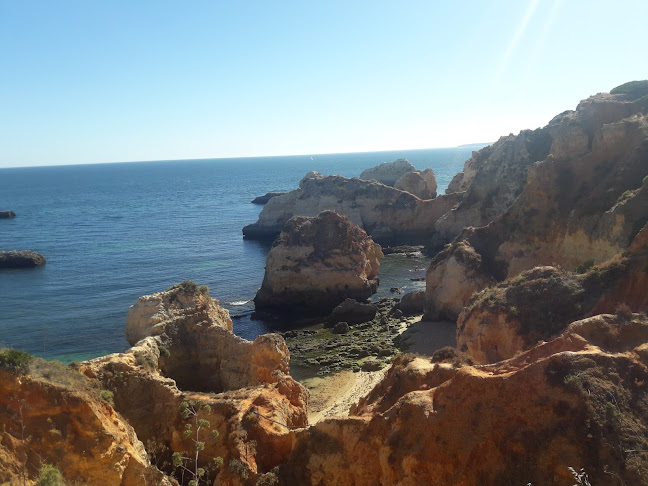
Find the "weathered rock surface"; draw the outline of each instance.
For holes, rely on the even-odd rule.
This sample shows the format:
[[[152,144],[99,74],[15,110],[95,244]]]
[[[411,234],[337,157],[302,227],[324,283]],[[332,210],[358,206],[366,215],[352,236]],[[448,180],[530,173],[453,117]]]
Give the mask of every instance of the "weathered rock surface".
[[[15,212],[13,211],[8,210],[6,211],[0,211],[0,219],[8,219],[15,218],[16,216]]]
[[[46,263],[46,259],[41,255],[33,251],[25,250],[20,251],[0,251],[0,268],[9,268],[13,269],[18,268],[26,268],[38,266]]]
[[[437,183],[434,173],[431,168],[423,171],[414,171],[406,173],[397,180],[394,186],[397,189],[408,192],[422,199],[434,199],[437,195]]]
[[[481,256],[464,241],[460,240],[449,245],[433,259],[426,274],[425,307],[425,319],[434,321],[442,319],[455,320],[475,292],[497,283],[484,267]]]
[[[350,179],[339,176],[323,176],[317,173],[309,173],[301,180],[299,188],[284,195],[273,198],[264,206],[257,222],[247,226],[242,230],[246,238],[273,239],[281,232],[286,222],[294,216],[314,217],[324,210],[332,210],[348,218],[363,229],[378,242],[386,244],[428,244],[434,232],[434,225],[438,218],[455,206],[461,200],[462,194],[443,195],[431,200],[421,200],[415,196],[374,181],[366,181],[356,178]]]
[[[266,269],[263,283],[254,300],[257,308],[274,308],[310,310],[316,312],[329,311],[349,297],[361,301],[375,293],[378,285],[378,272],[382,251],[365,232],[347,219],[332,211],[325,211],[315,218],[297,217],[290,220],[267,256]]]
[[[256,204],[264,205],[265,204],[271,199],[274,197],[286,194],[286,192],[267,192],[265,195],[256,197],[256,198],[251,201],[251,203]]]
[[[377,306],[373,304],[367,304],[359,302],[353,299],[345,299],[344,301],[334,308],[327,320],[331,323],[335,323],[344,321],[349,324],[353,324],[371,321],[375,316],[377,312]]]
[[[171,287],[166,291],[140,297],[134,305],[130,308],[126,318],[126,338],[132,346],[145,337],[163,334],[166,330],[174,325],[181,324],[189,327],[200,325],[208,327],[213,325],[232,331],[232,321],[227,310],[218,305],[218,301],[208,295],[208,288],[204,287],[199,288],[194,282],[187,281]]]
[[[419,291],[414,291],[404,294],[399,303],[397,307],[404,315],[411,315],[420,314],[424,312],[425,306],[425,290],[417,290]]]
[[[485,258],[499,262],[505,277],[539,265],[558,263],[570,269],[590,258],[600,263],[626,248],[638,230],[645,222],[648,197],[641,181],[648,173],[648,123],[645,103],[622,94],[599,94],[582,101],[574,111],[567,111],[554,118],[546,127],[502,138],[495,144],[475,153],[466,163],[464,170],[449,186],[448,192],[466,192],[462,202],[435,223],[437,247],[459,235],[465,227],[489,226],[474,232],[470,238],[471,245]]]
[[[592,267],[586,274],[576,274],[551,267],[540,267],[530,270],[476,294],[457,320],[457,346],[468,353],[479,363],[489,363],[506,359],[537,344],[540,340],[548,340],[559,334],[573,321],[597,314],[615,312],[620,304],[627,305],[630,311],[643,312],[648,311],[648,240],[648,228],[644,228],[631,248],[622,255],[604,264]]]
[[[607,326],[596,332],[614,335],[612,339],[597,335],[591,344],[572,329],[551,342],[539,345],[509,361],[487,367],[457,366],[411,357],[396,360],[384,381],[353,410],[354,415],[346,419],[329,419],[296,433],[296,447],[287,464],[281,466],[278,473],[283,484],[320,485],[353,484],[357,486],[381,485],[558,484],[569,486],[574,482],[568,467],[584,468],[591,478],[606,478],[616,474],[627,485],[644,485],[648,460],[644,454],[627,452],[644,450],[648,428],[648,394],[643,385],[648,376],[643,345],[636,347],[636,336],[645,334],[648,321],[636,315],[630,325],[605,316]],[[634,328],[625,332],[624,325]]]
[[[365,170],[360,174],[359,179],[366,180],[373,180],[392,187],[404,174],[417,170],[407,159],[398,159],[392,162],[386,162],[382,163],[377,166]]]
[[[66,479],[86,484],[119,485],[125,486],[148,485],[152,486],[178,484],[168,478],[149,462],[145,448],[130,425],[106,402],[99,398],[98,393],[83,376],[77,372],[57,363],[46,363],[39,359],[35,368],[25,372],[8,371],[0,369],[0,421],[2,428],[0,432],[0,481],[4,484],[32,484],[43,462],[56,465]],[[26,472],[25,482],[20,478]]]
[[[138,332],[150,333],[125,353],[115,354],[85,362],[79,365],[82,372],[113,393],[115,409],[127,419],[152,454],[172,473],[168,462],[173,451],[186,455],[193,450],[191,439],[184,436],[186,422],[181,415],[182,402],[193,401],[208,405],[210,409],[200,408],[199,418],[209,421],[211,429],[219,433],[215,438],[208,430],[201,439],[206,443],[198,462],[201,467],[208,467],[216,456],[223,458],[225,466],[219,470],[209,470],[207,477],[216,484],[238,484],[246,474],[253,485],[257,476],[268,471],[285,460],[291,449],[291,428],[305,426],[307,422],[308,391],[288,375],[289,355],[285,342],[280,336],[272,334],[259,336],[255,341],[250,342],[231,334],[229,316],[201,287],[184,282],[168,291],[140,298],[133,308]],[[237,464],[237,473],[228,467],[231,461]],[[154,303],[155,312],[150,312],[150,302]]]

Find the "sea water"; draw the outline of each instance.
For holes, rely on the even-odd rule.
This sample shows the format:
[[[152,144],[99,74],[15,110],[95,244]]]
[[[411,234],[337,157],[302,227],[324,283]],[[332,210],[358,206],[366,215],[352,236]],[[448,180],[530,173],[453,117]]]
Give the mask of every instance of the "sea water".
[[[241,227],[256,221],[262,206],[249,203],[253,198],[269,191],[287,191],[295,188],[308,171],[356,177],[366,168],[402,157],[409,159],[418,169],[433,168],[441,194],[476,146],[457,148],[326,155],[146,162],[0,169],[0,210],[14,210],[16,219],[0,220],[0,250],[34,250],[46,256],[46,265],[32,269],[0,270],[0,345],[18,348],[43,357],[64,361],[81,360],[128,349],[124,334],[126,313],[139,296],[167,289],[171,285],[187,279],[210,286],[211,293],[234,316],[234,331],[249,340],[278,326],[277,322],[251,320],[252,300],[262,281],[268,244],[242,239]],[[389,295],[393,286],[407,291],[422,287],[428,261],[422,256],[390,255],[381,264],[379,296]]]

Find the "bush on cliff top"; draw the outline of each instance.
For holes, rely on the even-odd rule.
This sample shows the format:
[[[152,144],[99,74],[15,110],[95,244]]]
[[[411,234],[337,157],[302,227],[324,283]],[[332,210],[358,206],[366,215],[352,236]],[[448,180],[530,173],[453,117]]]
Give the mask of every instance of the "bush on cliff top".
[[[184,292],[193,294],[198,293],[205,295],[209,294],[209,287],[205,285],[200,285],[190,280],[185,280],[182,282],[171,286],[166,290],[170,291],[178,289]]]
[[[12,349],[2,349],[0,352],[0,368],[21,372],[25,371],[34,357],[23,351]]]
[[[621,85],[616,87],[609,92],[612,94],[623,94],[629,96],[633,100],[637,100],[647,95],[648,95],[648,80],[642,80],[640,81],[632,81]]]

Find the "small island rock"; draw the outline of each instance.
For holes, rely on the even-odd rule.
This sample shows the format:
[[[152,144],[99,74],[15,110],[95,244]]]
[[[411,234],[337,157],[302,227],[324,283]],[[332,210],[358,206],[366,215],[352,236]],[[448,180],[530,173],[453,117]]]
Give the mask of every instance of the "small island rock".
[[[0,219],[6,219],[15,218],[16,216],[15,212],[9,210],[7,211],[0,211]]]
[[[398,159],[394,161],[382,163],[377,166],[365,170],[360,174],[359,178],[363,180],[375,180],[383,184],[393,187],[397,180],[401,178],[404,174],[417,170],[407,159]]]
[[[38,266],[46,263],[46,259],[40,254],[36,252],[27,250],[20,251],[0,251],[0,268],[26,268]]]

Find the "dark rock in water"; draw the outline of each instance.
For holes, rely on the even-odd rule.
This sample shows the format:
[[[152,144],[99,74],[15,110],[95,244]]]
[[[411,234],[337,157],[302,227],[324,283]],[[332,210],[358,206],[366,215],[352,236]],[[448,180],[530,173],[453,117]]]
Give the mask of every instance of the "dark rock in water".
[[[329,323],[337,323],[343,321],[351,324],[355,324],[370,321],[375,317],[378,308],[372,304],[364,304],[352,299],[346,299],[346,300],[334,308],[328,319]]]
[[[0,251],[0,268],[25,268],[32,267],[44,264],[46,260],[41,254],[32,251],[24,250],[22,251]]]
[[[268,201],[274,197],[286,194],[286,192],[269,192],[265,194],[266,195],[256,197],[255,199],[251,201],[251,203],[256,204],[265,205]]]
[[[335,334],[345,334],[349,332],[350,328],[349,329],[349,324],[345,322],[338,322],[334,327],[332,331]]]
[[[424,310],[425,304],[425,290],[421,290],[410,292],[404,295],[398,305],[398,308],[403,314],[407,315],[422,314]]]
[[[15,218],[16,216],[16,214],[12,211],[0,211],[0,219],[6,219]]]
[[[390,287],[390,292],[393,293],[397,294],[401,294],[403,292],[397,287],[392,287],[391,289]]]

